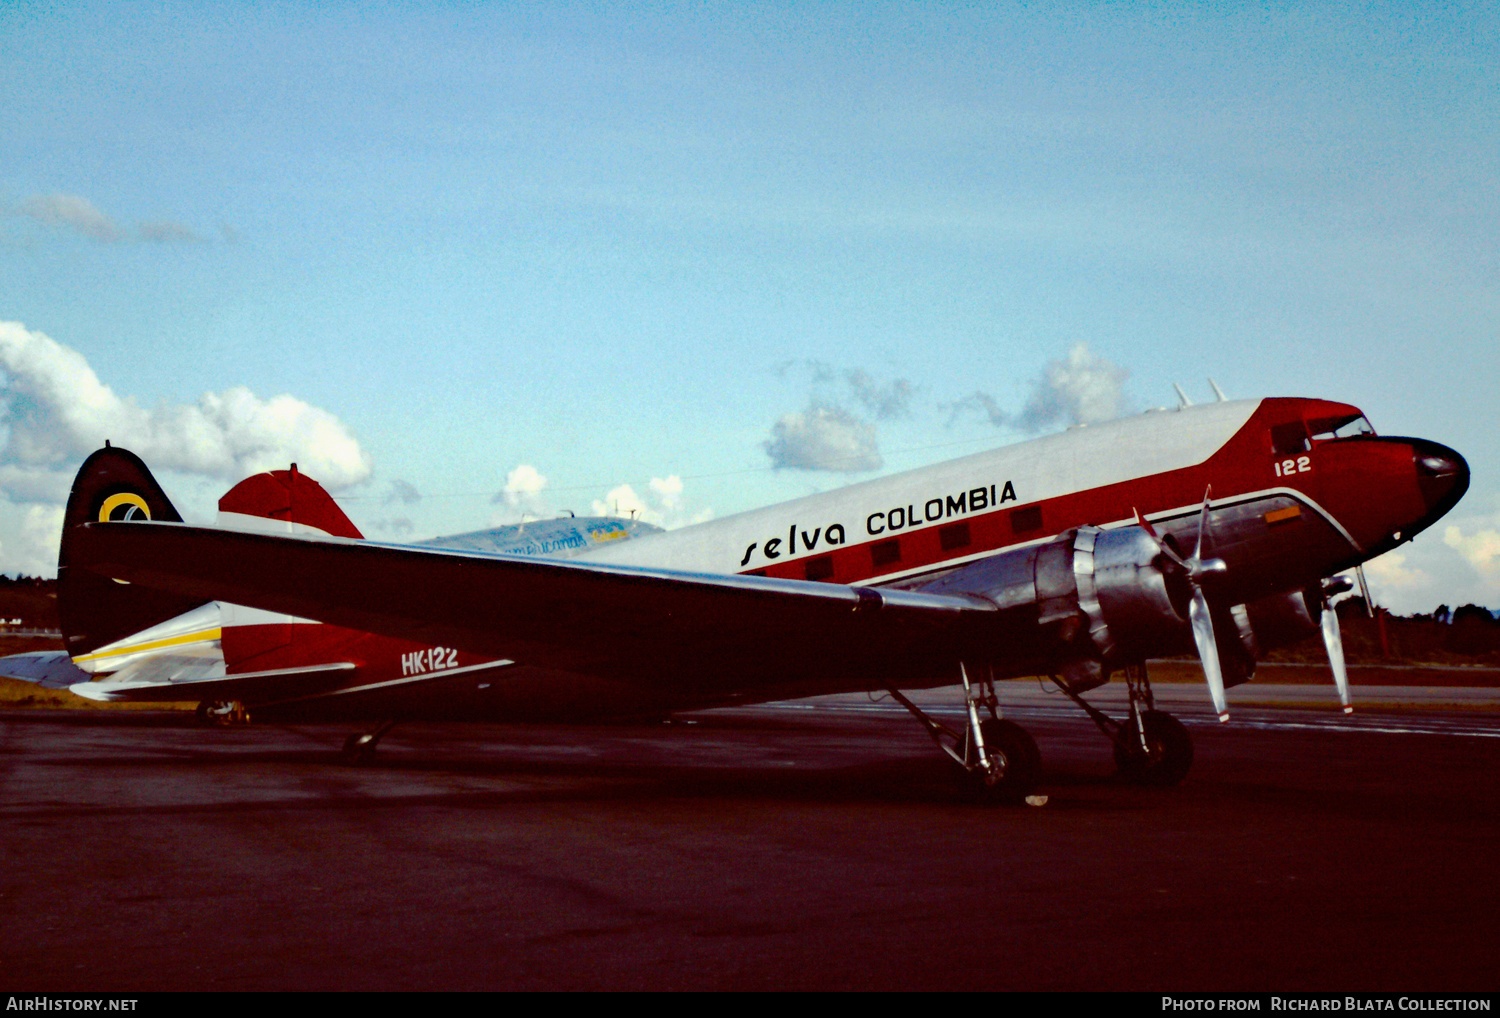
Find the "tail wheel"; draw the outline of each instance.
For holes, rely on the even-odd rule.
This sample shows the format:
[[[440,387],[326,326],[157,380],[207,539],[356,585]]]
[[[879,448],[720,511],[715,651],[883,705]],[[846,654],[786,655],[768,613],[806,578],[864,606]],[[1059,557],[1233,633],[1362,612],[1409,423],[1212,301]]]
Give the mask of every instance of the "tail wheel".
[[[1174,717],[1164,712],[1151,710],[1142,715],[1145,737],[1146,749],[1142,751],[1134,728],[1128,724],[1122,733],[1125,744],[1116,743],[1114,750],[1115,760],[1121,774],[1129,780],[1142,785],[1171,786],[1179,784],[1185,777],[1193,762],[1194,752],[1191,738],[1185,727]]]
[[[248,723],[249,719],[248,713],[239,701],[214,701],[206,700],[199,703],[196,709],[196,719],[199,724],[214,726],[225,726]]]
[[[1039,780],[1041,759],[1039,750],[1032,736],[1023,728],[1013,722],[1001,719],[992,719],[982,722],[981,729],[986,751],[999,765],[992,770],[973,772],[976,789],[984,799],[994,801],[1020,801],[1033,792]]]

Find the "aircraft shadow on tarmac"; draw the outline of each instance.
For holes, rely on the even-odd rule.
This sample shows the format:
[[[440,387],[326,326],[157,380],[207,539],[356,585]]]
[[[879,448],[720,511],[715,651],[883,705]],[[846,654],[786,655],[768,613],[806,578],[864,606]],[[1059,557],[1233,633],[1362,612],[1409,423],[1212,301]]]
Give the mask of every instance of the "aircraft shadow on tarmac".
[[[765,712],[696,716],[674,724],[543,725],[412,724],[395,729],[370,761],[352,765],[338,754],[348,725],[260,725],[224,728],[203,727],[181,712],[11,712],[0,716],[0,723],[78,729],[123,730],[119,753],[106,746],[62,747],[47,756],[54,762],[144,783],[185,778],[198,773],[242,771],[297,785],[297,795],[236,800],[235,808],[306,806],[306,789],[327,782],[327,795],[315,797],[318,805],[388,808],[417,800],[499,804],[511,801],[695,798],[966,805],[975,797],[948,761],[934,756],[922,737],[894,719],[787,717]],[[1056,767],[1043,763],[1043,783],[1050,788],[1133,787],[1119,779],[1102,754],[1097,761],[1060,760]],[[410,794],[382,788],[385,777],[415,777],[436,791]],[[440,788],[448,778],[495,779],[499,788]],[[159,741],[144,734],[148,729],[164,733]]]

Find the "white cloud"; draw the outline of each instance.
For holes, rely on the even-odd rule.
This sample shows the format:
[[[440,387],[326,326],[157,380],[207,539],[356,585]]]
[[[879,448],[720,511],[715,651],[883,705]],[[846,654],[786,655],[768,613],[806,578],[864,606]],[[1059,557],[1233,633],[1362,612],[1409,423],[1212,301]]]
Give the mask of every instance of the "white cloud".
[[[680,504],[684,486],[680,477],[676,475],[671,475],[666,478],[652,478],[649,483],[650,489],[655,492],[663,508],[669,510],[677,509]]]
[[[1454,516],[1454,522],[1421,534],[1412,542],[1367,563],[1364,567],[1374,602],[1399,615],[1427,614],[1440,604],[1454,606],[1471,603],[1500,608],[1500,515]]]
[[[591,507],[594,515],[605,516],[621,516],[645,519],[649,510],[646,504],[629,484],[622,484],[611,489],[602,500],[594,500]]]
[[[1371,588],[1371,598],[1378,604],[1389,605],[1392,598],[1407,599],[1414,595],[1426,592],[1432,587],[1432,578],[1425,570],[1407,566],[1408,555],[1392,550],[1368,562],[1364,567],[1367,581]]]
[[[603,498],[592,501],[591,511],[594,515],[631,517],[667,529],[704,522],[714,517],[711,507],[691,512],[683,496],[684,484],[679,475],[670,475],[666,478],[652,477],[647,485],[647,492],[644,496],[637,493],[631,484],[623,484],[612,488]]]
[[[201,396],[197,402],[146,410],[104,385],[79,353],[15,322],[0,322],[0,423],[6,431],[0,450],[0,468],[40,471],[61,467],[71,470],[77,460],[109,440],[140,455],[152,467],[211,476],[230,481],[293,462],[332,490],[364,481],[371,471],[370,459],[336,416],[285,394],[262,400],[243,385]]]
[[[64,507],[60,504],[21,503],[15,504],[0,500],[0,531],[5,537],[0,543],[0,571],[14,575],[50,576],[55,574]]]
[[[228,484],[263,470],[283,468],[291,461],[333,491],[364,481],[371,473],[371,460],[335,415],[284,394],[264,400],[243,386],[201,396],[196,403],[160,406],[148,411],[104,385],[80,353],[16,322],[0,322],[0,492],[11,505],[27,505],[22,514],[7,513],[0,550],[0,572],[53,572],[56,557],[57,521],[79,461],[108,440],[141,456],[153,470],[167,470]]]
[[[1085,343],[1077,343],[1064,359],[1050,361],[1015,423],[1024,430],[1037,431],[1056,423],[1077,424],[1095,423],[1112,419],[1119,415],[1122,403],[1122,387],[1129,374],[1127,370],[1092,354]]]
[[[1489,528],[1477,529],[1467,535],[1459,525],[1448,525],[1444,531],[1443,543],[1458,552],[1488,585],[1500,593],[1500,530]]]
[[[535,516],[546,514],[546,503],[542,494],[549,480],[530,464],[522,464],[508,472],[504,489],[491,501],[504,504],[514,511]]]
[[[805,411],[783,415],[772,428],[772,437],[762,444],[775,467],[850,473],[879,469],[883,464],[873,426],[842,409],[811,403]]]
[[[1128,370],[1092,353],[1086,344],[1080,342],[1071,349],[1066,357],[1050,361],[1039,379],[1034,382],[1026,403],[1018,414],[1007,413],[990,394],[979,391],[951,406],[955,414],[971,408],[978,410],[996,427],[1011,427],[1034,433],[1054,426],[1096,423],[1117,418],[1124,408],[1123,385],[1130,375]]]

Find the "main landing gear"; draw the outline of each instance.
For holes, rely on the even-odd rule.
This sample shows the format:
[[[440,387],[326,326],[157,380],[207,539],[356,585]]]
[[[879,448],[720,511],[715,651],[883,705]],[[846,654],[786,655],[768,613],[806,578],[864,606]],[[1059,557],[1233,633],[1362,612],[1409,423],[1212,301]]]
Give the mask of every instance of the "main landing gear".
[[[1154,709],[1154,700],[1144,662],[1125,667],[1124,674],[1129,694],[1130,713],[1127,720],[1122,722],[1110,717],[1086,702],[1064,682],[1053,676],[1053,682],[1088,714],[1113,744],[1116,765],[1122,777],[1137,784],[1159,786],[1172,786],[1180,783],[1190,769],[1194,754],[1191,738],[1184,726],[1171,715]]]
[[[992,677],[972,682],[965,666],[960,662],[959,673],[965,693],[967,724],[961,732],[928,715],[897,689],[889,689],[890,695],[922,723],[935,743],[963,769],[963,779],[970,794],[979,801],[1044,804],[1046,797],[1033,795],[1040,773],[1040,754],[1031,735],[1018,725],[1000,717]],[[990,716],[981,721],[980,708]]]

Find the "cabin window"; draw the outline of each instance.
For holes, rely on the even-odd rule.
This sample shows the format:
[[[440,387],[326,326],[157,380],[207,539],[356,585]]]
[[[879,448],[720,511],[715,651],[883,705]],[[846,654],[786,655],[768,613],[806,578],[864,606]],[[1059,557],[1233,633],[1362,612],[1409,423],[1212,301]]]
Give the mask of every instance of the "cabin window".
[[[829,580],[835,572],[831,555],[823,555],[805,561],[805,579],[812,581]]]
[[[1013,533],[1018,535],[1041,530],[1043,525],[1041,508],[1038,504],[1013,510],[1010,514],[1010,520]]]
[[[901,560],[899,540],[894,538],[874,543],[869,547],[873,566],[878,567],[886,566]]]
[[[1308,440],[1306,425],[1301,421],[1296,421],[1271,427],[1273,452],[1278,455],[1291,455],[1308,451],[1310,444]]]
[[[972,543],[969,523],[964,521],[940,527],[938,533],[941,550],[948,551],[968,546]]]

